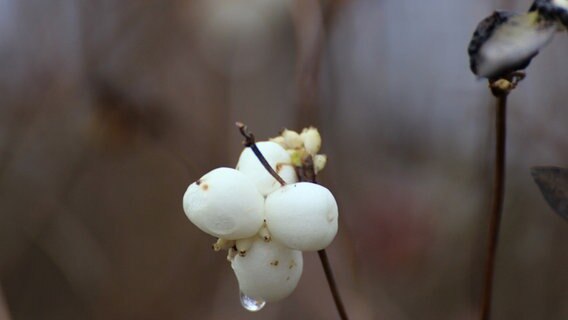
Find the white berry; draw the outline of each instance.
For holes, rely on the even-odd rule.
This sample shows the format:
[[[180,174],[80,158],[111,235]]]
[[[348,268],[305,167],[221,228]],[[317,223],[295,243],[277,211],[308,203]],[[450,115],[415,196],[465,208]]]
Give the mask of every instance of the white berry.
[[[282,299],[290,295],[297,285],[302,273],[303,265],[303,257],[300,251],[290,249],[275,241],[267,242],[257,237],[245,256],[236,255],[233,259],[231,263],[239,284],[240,291],[250,297],[270,302]]]
[[[331,243],[337,233],[338,225],[338,209],[336,201],[330,191],[324,187],[313,183],[301,182],[282,187],[269,195],[266,200],[265,209],[266,223],[272,238],[293,249],[305,251],[315,251],[323,249]]]
[[[237,169],[249,177],[254,183],[262,195],[267,195],[280,187],[280,183],[265,169],[256,156],[250,148],[246,148],[241,154],[237,165]],[[297,181],[296,173],[294,168],[291,164],[291,158],[287,151],[277,143],[269,141],[255,143],[270,165],[286,183],[293,183]]]
[[[183,198],[183,208],[190,221],[203,231],[213,236],[229,240],[233,240],[251,237],[256,234],[263,224],[264,199],[250,179],[242,173],[234,169],[228,168],[218,168],[206,174],[196,182],[189,186]]]

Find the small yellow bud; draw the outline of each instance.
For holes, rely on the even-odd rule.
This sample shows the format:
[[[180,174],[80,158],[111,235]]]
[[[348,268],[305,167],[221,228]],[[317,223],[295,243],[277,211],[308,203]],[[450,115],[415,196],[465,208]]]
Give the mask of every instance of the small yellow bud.
[[[327,156],[323,154],[318,154],[314,156],[313,157],[314,169],[316,174],[323,170],[327,162]]]
[[[281,135],[284,139],[286,144],[286,149],[296,149],[301,148],[302,144],[302,140],[299,134],[296,132],[292,130],[284,129],[284,130]]]
[[[270,137],[269,141],[274,142],[278,144],[284,148],[286,148],[287,147],[286,142],[283,136],[279,136],[271,138]]]
[[[245,256],[247,251],[249,250],[252,245],[253,241],[254,241],[254,237],[249,238],[236,240],[236,247],[240,256]]]
[[[270,242],[271,240],[271,236],[266,226],[266,225],[262,227],[259,232],[259,236],[266,242]]]
[[[291,150],[287,150],[290,155],[291,160],[291,164],[295,167],[299,167],[302,166],[302,160],[305,153],[306,152],[302,149],[297,150],[295,149],[289,149]]]
[[[303,141],[304,146],[307,152],[312,155],[316,155],[319,151],[321,147],[322,140],[320,134],[317,129],[313,127],[308,127],[310,128],[305,128],[302,132],[300,136]]]
[[[228,240],[220,238],[212,246],[214,251],[227,250],[235,245],[235,241],[233,240]]]

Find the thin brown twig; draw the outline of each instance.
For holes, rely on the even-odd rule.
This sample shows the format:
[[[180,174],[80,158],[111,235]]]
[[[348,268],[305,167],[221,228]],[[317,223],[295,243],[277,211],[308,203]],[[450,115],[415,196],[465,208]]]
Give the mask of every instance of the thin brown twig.
[[[318,255],[320,259],[332,296],[338,312],[342,320],[347,320],[348,316],[345,307],[341,298],[337,284],[325,249],[323,249],[318,251]],[[298,175],[300,181],[304,181],[313,183],[317,183],[316,176],[317,178],[314,168],[313,160],[311,156],[308,156],[302,163],[302,167],[297,170]]]
[[[319,116],[319,101],[318,92],[321,62],[326,40],[326,31],[330,29],[332,18],[343,1],[332,1],[328,3],[323,3],[315,1],[296,0],[295,5],[294,15],[297,43],[298,78],[299,102],[297,123],[316,123]],[[318,252],[336,307],[341,319],[349,319],[340,296],[325,249]],[[312,158],[308,157],[297,171],[300,181],[305,181],[316,183],[316,176]]]
[[[338,312],[342,320],[347,320],[348,316],[345,308],[341,298],[339,292],[328,257],[325,249],[323,249],[318,251],[318,254],[323,267],[326,278],[336,306]]]
[[[7,303],[5,299],[4,294],[2,290],[2,286],[0,284],[0,319],[3,319],[8,320],[12,319],[10,313]]]
[[[491,304],[496,254],[498,244],[504,194],[505,166],[505,150],[506,120],[505,122],[506,111],[507,95],[503,95],[497,98],[496,141],[496,150],[493,189],[493,196],[490,221],[489,224],[489,237],[486,262],[485,261],[484,284],[481,309],[482,310],[481,317],[482,320],[490,320]]]
[[[505,190],[506,158],[506,122],[507,100],[508,95],[524,77],[524,73],[514,73],[505,78],[490,82],[490,89],[497,100],[495,125],[496,129],[495,158],[495,164],[493,181],[491,214],[489,224],[489,228],[487,252],[484,271],[484,281],[481,302],[481,320],[489,320],[491,316],[491,306],[495,274],[496,255],[498,246],[500,227],[501,223]]]
[[[241,134],[246,140],[242,142],[245,147],[250,147],[253,152],[268,172],[283,186],[287,184],[270,165],[260,151],[256,145],[254,134],[248,130],[247,126],[240,122],[236,122],[235,124],[239,130]]]

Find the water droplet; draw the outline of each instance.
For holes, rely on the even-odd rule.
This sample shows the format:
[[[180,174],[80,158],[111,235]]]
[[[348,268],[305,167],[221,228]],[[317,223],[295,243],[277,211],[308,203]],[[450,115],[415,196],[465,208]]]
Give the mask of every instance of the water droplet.
[[[260,298],[255,298],[245,295],[244,293],[240,292],[240,301],[242,306],[247,310],[251,312],[254,312],[259,311],[266,305],[266,301],[264,299]]]

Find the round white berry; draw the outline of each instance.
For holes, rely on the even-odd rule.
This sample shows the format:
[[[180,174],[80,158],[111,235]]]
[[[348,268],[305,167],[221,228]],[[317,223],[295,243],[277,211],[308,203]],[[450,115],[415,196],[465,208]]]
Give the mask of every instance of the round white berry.
[[[290,295],[297,285],[302,273],[303,267],[303,257],[300,251],[290,249],[275,241],[266,242],[260,238],[256,238],[252,245],[244,256],[236,255],[232,260],[231,265],[237,278],[241,292],[250,297],[269,302],[282,299]]]
[[[245,148],[241,154],[236,167],[253,181],[262,195],[267,195],[280,187],[280,183],[265,169],[256,156],[250,148]],[[286,183],[293,183],[297,181],[297,176],[294,168],[291,164],[291,158],[287,151],[277,143],[269,141],[255,143],[270,165]]]
[[[337,233],[338,225],[338,209],[336,201],[330,191],[324,187],[313,183],[301,182],[282,187],[269,195],[266,200],[265,207],[266,224],[273,239],[277,240],[290,248],[305,251],[314,251],[323,249],[331,243]]]
[[[256,234],[263,224],[264,199],[250,179],[242,173],[232,168],[218,168],[206,174],[201,178],[189,186],[183,198],[183,208],[190,221],[203,231],[213,236],[229,240],[240,239],[250,237]]]

